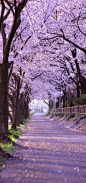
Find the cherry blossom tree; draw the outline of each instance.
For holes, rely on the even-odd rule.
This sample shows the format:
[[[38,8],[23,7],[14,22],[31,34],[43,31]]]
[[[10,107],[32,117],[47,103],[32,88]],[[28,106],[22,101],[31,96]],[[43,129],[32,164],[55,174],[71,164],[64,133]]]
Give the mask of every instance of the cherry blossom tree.
[[[79,82],[81,86],[81,91],[82,93],[86,93],[86,83],[85,85],[86,80],[84,75],[82,73],[81,75],[82,65],[83,65],[82,62],[85,62],[86,56],[86,52],[85,45],[86,41],[85,24],[86,19],[85,14],[85,1],[78,1],[78,2],[75,0],[74,2],[70,1],[58,1],[58,5],[53,12],[51,16],[49,16],[47,22],[45,23],[47,35],[46,37],[43,33],[42,36],[40,33],[40,43],[42,46],[44,51],[48,53],[52,53],[54,56],[54,60],[55,58],[55,50],[58,54],[58,62],[60,63],[61,60],[60,57],[63,57],[63,61],[64,63],[64,59],[68,57],[69,56],[76,68],[78,77],[77,80],[77,90],[79,87]],[[73,72],[68,74],[69,75],[74,75],[73,70],[71,71]],[[72,81],[75,79],[71,77]],[[73,59],[71,57],[72,55]],[[51,24],[52,26],[49,25]],[[65,66],[64,69],[65,71]],[[46,48],[45,46],[46,44]]]
[[[34,45],[34,47],[32,44],[32,49],[36,50],[36,52],[32,54],[36,57],[35,58],[31,58],[35,61],[32,62],[36,65],[33,70],[36,70],[36,75],[38,66],[41,69],[38,69],[39,75],[41,77],[41,81],[45,77],[47,81],[47,74],[43,70],[43,62],[45,62],[44,68],[45,66],[48,70],[52,70],[51,68],[53,67],[54,72],[58,72],[52,77],[48,76],[48,81],[49,81],[56,86],[57,85],[59,86],[61,90],[65,90],[66,85],[69,86],[70,80],[71,78],[71,90],[77,83],[77,89],[79,84],[78,78],[76,83],[76,77],[75,76],[72,69],[71,71],[71,66],[69,63],[70,67],[69,74],[70,79],[68,78],[67,80],[68,74],[68,69],[66,75],[62,76],[63,70],[64,69],[65,71],[65,65],[63,69],[61,69],[61,60],[63,60],[70,56],[70,60],[72,60],[72,61],[71,65],[73,63],[77,64],[75,62],[76,59],[72,59],[73,55],[72,54],[75,46],[77,49],[77,56],[79,60],[78,61],[80,65],[81,70],[82,66],[80,59],[84,61],[85,59],[85,52],[86,54],[85,45],[85,12],[85,5],[84,1],[80,1],[80,2],[75,0],[73,3],[68,1],[63,1],[53,2],[55,3],[48,1],[39,1],[37,5],[35,2],[29,2],[29,6],[33,4],[33,6],[30,6],[29,16],[30,28],[33,33]],[[40,53],[40,57],[42,57],[41,61],[38,61],[41,59],[38,59],[39,55],[37,56],[37,51],[38,49]],[[59,79],[63,80],[62,81],[62,84],[60,84]],[[59,73],[58,71],[58,67],[60,71]],[[75,64],[76,69],[74,70],[78,69],[77,68]],[[52,8],[51,9],[51,4],[52,4]],[[82,45],[82,41],[83,39],[83,43]],[[39,40],[37,39],[40,38]],[[67,64],[68,66],[68,61]],[[74,80],[74,85],[73,83]]]
[[[27,2],[27,0],[20,0],[22,1],[13,0],[7,1],[9,0],[1,0],[0,3],[0,30],[2,41],[2,62],[0,64],[0,138],[5,138],[3,137],[8,136],[8,98],[8,83],[11,70],[11,65],[12,67],[13,62],[9,62],[9,54],[12,41],[15,34],[21,22],[21,17],[20,15],[22,10],[26,4]]]

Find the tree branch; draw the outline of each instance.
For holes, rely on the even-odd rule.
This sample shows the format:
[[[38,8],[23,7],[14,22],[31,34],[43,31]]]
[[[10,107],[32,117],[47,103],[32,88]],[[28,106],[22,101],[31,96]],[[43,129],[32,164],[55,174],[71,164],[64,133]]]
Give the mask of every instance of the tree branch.
[[[70,43],[76,47],[77,48],[84,52],[86,56],[86,49],[83,48],[78,45],[70,40],[71,39],[66,38],[62,29],[61,28],[61,32],[64,34],[62,36],[64,40]]]
[[[4,0],[1,0],[1,3],[2,7],[1,11],[0,24],[0,31],[1,29],[1,25],[3,21],[3,17],[5,9],[5,5],[3,1]]]
[[[77,25],[80,32],[85,36],[86,36],[86,35],[81,29],[79,25],[79,22],[80,16],[79,14],[77,21]]]
[[[47,37],[47,38],[44,38],[40,40],[52,40],[52,39],[55,39],[59,37],[62,38],[66,41],[72,44],[72,45],[74,45],[76,48],[78,48],[79,50],[83,51],[85,54],[86,55],[86,49],[79,46],[79,45],[77,45],[77,44],[70,40],[71,40],[65,37],[65,35],[64,35],[63,30],[61,29],[62,34],[56,34],[54,33],[54,35],[57,35],[53,37]],[[41,38],[39,37],[39,39]],[[53,34],[53,33],[52,33]]]
[[[13,61],[11,61],[8,65],[8,66],[10,69],[8,77],[8,84],[12,73],[13,67]]]

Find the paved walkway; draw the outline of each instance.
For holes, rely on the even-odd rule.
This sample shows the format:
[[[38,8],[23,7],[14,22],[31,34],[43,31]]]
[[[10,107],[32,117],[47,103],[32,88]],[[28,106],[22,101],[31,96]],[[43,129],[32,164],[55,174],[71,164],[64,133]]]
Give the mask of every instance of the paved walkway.
[[[26,127],[21,135],[20,139],[16,142],[21,145],[14,153],[15,157],[16,158],[10,159],[5,163],[7,164],[5,169],[0,173],[0,183],[86,183],[86,135],[82,133],[70,131],[70,130],[59,124],[48,119],[48,117],[40,116],[33,115],[31,119],[26,126]]]

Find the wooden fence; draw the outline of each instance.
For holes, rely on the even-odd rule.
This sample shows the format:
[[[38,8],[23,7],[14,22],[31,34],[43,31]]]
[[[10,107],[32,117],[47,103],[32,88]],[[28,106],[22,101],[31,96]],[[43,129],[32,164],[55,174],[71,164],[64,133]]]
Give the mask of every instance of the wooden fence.
[[[52,109],[51,112],[51,114],[60,115],[58,114],[69,115],[81,115],[85,116],[86,114],[86,105],[80,105],[82,106],[77,106],[62,108]]]

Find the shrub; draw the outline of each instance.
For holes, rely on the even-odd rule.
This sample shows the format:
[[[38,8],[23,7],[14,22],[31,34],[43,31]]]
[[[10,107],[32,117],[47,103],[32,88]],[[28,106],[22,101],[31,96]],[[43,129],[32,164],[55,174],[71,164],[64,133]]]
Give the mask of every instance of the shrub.
[[[24,125],[28,122],[29,118],[23,120],[23,125]]]
[[[82,94],[79,98],[73,98],[73,105],[85,105],[86,103],[86,94]]]
[[[11,142],[9,142],[6,144],[0,143],[0,145],[1,149],[5,152],[4,153],[12,154],[12,153],[14,149],[14,147]]]
[[[0,164],[5,162],[5,160],[1,155],[0,158]]]

